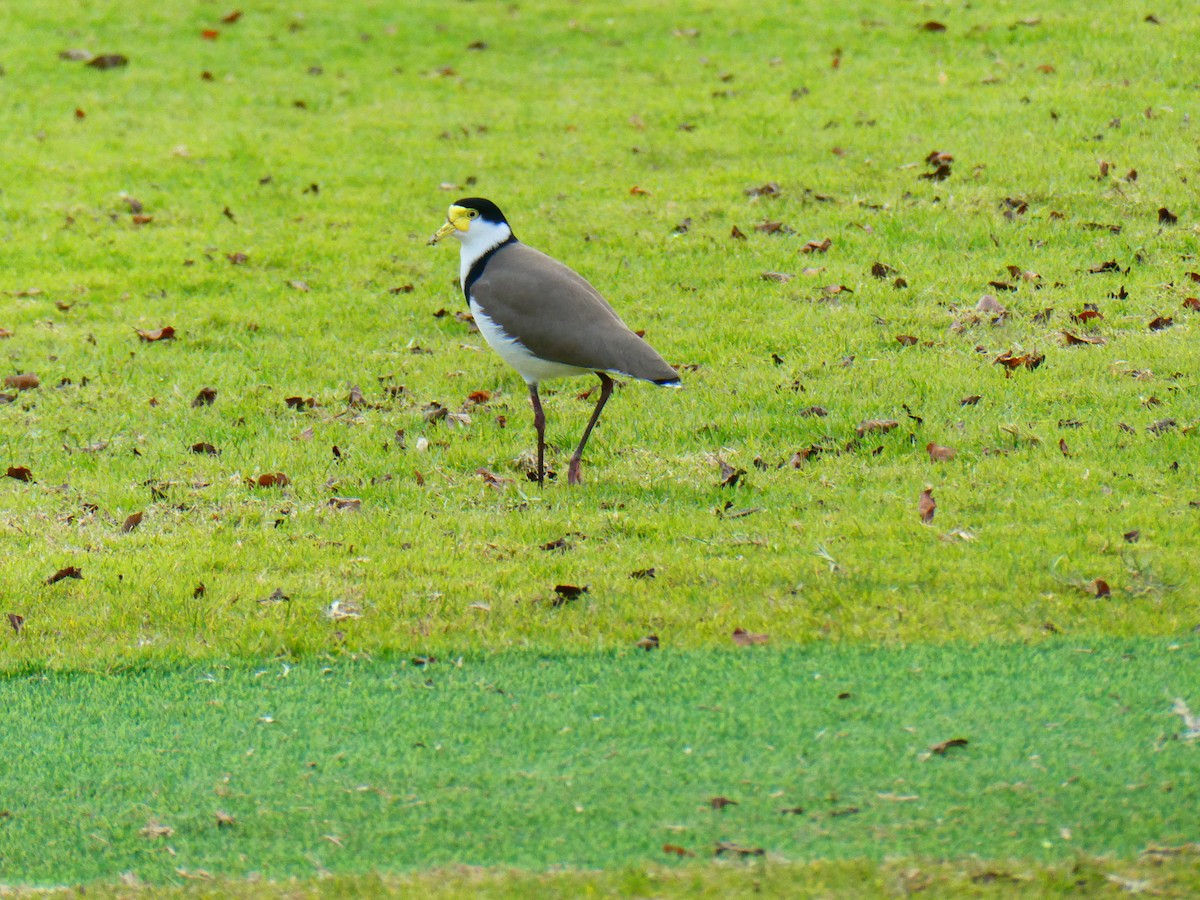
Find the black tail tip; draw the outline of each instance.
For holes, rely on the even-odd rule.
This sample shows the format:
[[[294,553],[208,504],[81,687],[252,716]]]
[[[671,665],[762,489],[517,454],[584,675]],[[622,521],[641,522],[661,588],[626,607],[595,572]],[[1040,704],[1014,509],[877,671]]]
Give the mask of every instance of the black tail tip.
[[[682,387],[682,381],[677,377],[672,378],[654,380],[654,384],[665,387],[676,387],[674,388]]]

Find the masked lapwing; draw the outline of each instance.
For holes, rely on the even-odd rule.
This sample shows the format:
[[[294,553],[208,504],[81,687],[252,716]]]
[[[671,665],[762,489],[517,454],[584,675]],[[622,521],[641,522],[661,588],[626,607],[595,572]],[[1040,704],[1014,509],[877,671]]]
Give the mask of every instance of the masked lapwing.
[[[580,483],[581,455],[613,389],[612,375],[635,378],[674,388],[681,385],[678,373],[642,338],[629,329],[596,289],[572,269],[517,240],[501,210],[488,199],[468,198],[449,206],[447,220],[427,242],[432,245],[451,233],[460,241],[460,281],[476,325],[491,347],[522,376],[528,386],[537,434],[537,481],[544,482],[545,420],[538,390],[542,380],[591,373],[597,374],[601,383],[600,395],[569,465],[568,484]]]

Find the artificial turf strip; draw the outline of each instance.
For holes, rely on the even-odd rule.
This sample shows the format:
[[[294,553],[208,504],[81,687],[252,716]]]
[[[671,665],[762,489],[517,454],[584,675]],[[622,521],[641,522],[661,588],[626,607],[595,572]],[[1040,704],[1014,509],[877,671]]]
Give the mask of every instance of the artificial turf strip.
[[[764,852],[763,860],[1019,858],[1031,862],[1059,862],[1077,853],[1132,858],[1150,844],[1177,845],[1196,840],[1200,745],[1182,738],[1183,720],[1171,711],[1176,696],[1200,707],[1200,643],[1127,639],[1095,643],[887,648],[841,647],[567,655],[505,654],[420,665],[404,659],[190,666],[106,675],[26,671],[0,681],[4,725],[0,732],[0,855],[7,884],[113,882],[124,872],[150,883],[176,882],[190,875],[285,877],[415,870],[460,863],[485,866],[615,868],[637,864],[687,864],[710,857],[720,841]],[[931,755],[932,746],[958,737],[969,743]],[[714,797],[736,802],[715,810]]]

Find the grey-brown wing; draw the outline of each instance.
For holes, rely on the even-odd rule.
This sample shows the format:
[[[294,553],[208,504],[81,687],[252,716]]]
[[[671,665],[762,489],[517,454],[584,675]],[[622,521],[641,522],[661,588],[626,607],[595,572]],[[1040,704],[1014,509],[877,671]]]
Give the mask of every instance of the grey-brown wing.
[[[550,257],[523,244],[515,243],[497,249],[469,290],[472,298],[494,322],[539,358],[589,369],[614,372],[656,382],[677,381],[677,374],[648,343],[630,330],[596,289],[574,271]]]

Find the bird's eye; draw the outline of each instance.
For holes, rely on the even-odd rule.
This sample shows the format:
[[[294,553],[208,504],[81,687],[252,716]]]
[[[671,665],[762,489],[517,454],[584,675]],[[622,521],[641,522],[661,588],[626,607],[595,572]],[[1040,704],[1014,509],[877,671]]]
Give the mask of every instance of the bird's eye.
[[[474,210],[472,210],[468,213],[468,217],[473,219],[477,217],[478,215],[478,211]]]

